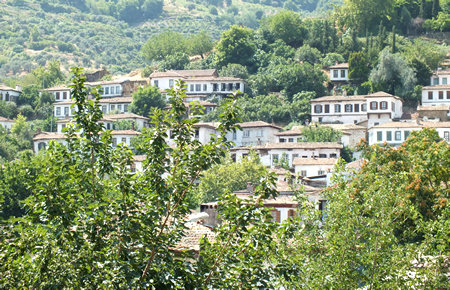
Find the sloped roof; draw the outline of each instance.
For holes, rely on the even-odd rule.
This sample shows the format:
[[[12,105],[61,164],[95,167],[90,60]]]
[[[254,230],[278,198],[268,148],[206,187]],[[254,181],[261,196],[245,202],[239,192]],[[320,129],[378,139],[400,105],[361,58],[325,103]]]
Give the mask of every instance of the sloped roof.
[[[417,110],[420,111],[448,111],[450,110],[450,106],[448,105],[438,105],[434,106],[418,106]]]
[[[134,161],[137,162],[143,162],[146,158],[148,156],[144,155],[134,155],[133,158]]]
[[[284,136],[301,135],[302,133],[302,131],[297,129],[293,129],[295,130],[290,130],[282,132],[275,133],[274,135],[279,136]]]
[[[253,122],[249,122],[239,123],[239,125],[243,128],[249,128],[266,127],[272,127],[281,130],[281,127],[262,121],[251,121]]]
[[[122,114],[110,114],[104,115],[104,118],[111,119],[140,119],[149,120],[149,118],[132,113],[124,113]]]
[[[436,75],[450,75],[450,69],[440,69],[442,70],[438,70],[433,74]]]
[[[137,131],[131,130],[112,130],[111,133],[111,135],[140,135],[141,133]]]
[[[208,69],[204,70],[171,70],[164,72],[155,72],[150,75],[150,78],[174,77],[185,78],[200,77],[217,76],[217,71],[214,69]]]
[[[21,91],[14,88],[13,88],[3,85],[0,84],[0,90],[5,91],[13,91],[18,92],[20,93]]]
[[[15,121],[4,117],[0,116],[0,122],[15,122]]]
[[[450,122],[419,122],[421,123],[413,122],[388,122],[372,127],[372,129],[383,128],[422,128],[426,127],[435,128],[450,128]]]
[[[333,65],[328,68],[333,69],[338,69],[342,68],[343,69],[347,68],[348,70],[349,66],[349,63],[341,63],[339,64]]]
[[[365,101],[365,96],[363,95],[357,95],[345,96],[339,95],[341,96],[327,96],[321,97],[314,99],[310,100],[311,103],[327,101]]]
[[[324,149],[328,148],[337,149],[342,149],[343,145],[336,142],[300,142],[296,143],[290,142],[285,142],[283,143],[267,143],[264,145],[249,147],[250,148],[257,150],[261,150],[267,149],[265,150],[274,149]]]
[[[41,133],[37,133],[33,138],[33,141],[46,140],[63,139],[65,138],[65,135],[61,133],[49,132],[39,132]]]
[[[66,86],[54,86],[56,87],[46,88],[48,89],[43,89],[43,91],[65,91],[70,90],[72,89]]]
[[[446,89],[450,89],[450,84],[440,84],[442,85],[426,86],[422,87],[422,90],[429,90]]]
[[[293,165],[333,165],[337,163],[338,159],[336,158],[295,158],[293,161]]]
[[[102,98],[99,103],[131,103],[133,99],[132,97],[117,97],[113,98]]]

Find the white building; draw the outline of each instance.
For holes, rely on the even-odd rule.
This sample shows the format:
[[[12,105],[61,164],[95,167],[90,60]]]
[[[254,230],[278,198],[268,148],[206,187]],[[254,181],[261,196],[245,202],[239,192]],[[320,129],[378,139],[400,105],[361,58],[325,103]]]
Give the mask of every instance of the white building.
[[[349,64],[347,63],[340,63],[342,64],[337,64],[329,67],[330,73],[330,81],[333,82],[339,82],[344,83],[349,81],[348,72],[349,74]]]
[[[342,134],[340,141],[344,146],[347,146],[351,148],[355,148],[357,144],[362,140],[360,139],[366,139],[367,131],[367,127],[354,124],[327,124],[323,125],[331,128],[337,131],[340,131]]]
[[[65,134],[61,133],[49,132],[38,132],[33,138],[33,148],[35,153],[37,153],[41,150],[47,148],[50,140],[54,140],[59,143],[66,144],[65,138]],[[111,130],[112,140],[112,146],[115,147],[119,144],[123,143],[127,145],[128,147],[132,148],[131,140],[135,137],[141,133],[136,131],[130,130]]]
[[[445,85],[450,84],[450,69],[447,69],[443,70],[439,68],[438,69],[435,73],[434,72],[430,79],[430,85],[432,86],[441,85]]]
[[[0,100],[7,102],[16,102],[17,98],[20,96],[21,92],[22,92],[20,87],[18,86],[17,85],[15,89],[13,88],[2,85],[0,85]]]
[[[290,142],[288,143],[301,142],[302,138],[302,127],[298,126],[296,127],[295,127],[290,130],[285,131],[276,133],[275,136],[277,137],[277,141],[275,142],[281,143]]]
[[[11,119],[5,118],[0,116],[0,125],[4,127],[6,130],[10,131],[15,122],[14,120],[9,120]]]
[[[450,84],[443,84],[441,85],[427,86],[422,88],[422,106],[436,106],[445,105],[449,106],[450,104]]]
[[[321,158],[339,158],[343,145],[335,142],[310,142],[292,143],[286,142],[288,143],[268,143],[264,145],[251,147],[239,147],[231,149],[232,158],[238,161],[247,156],[252,149],[254,151],[259,155],[261,162],[264,166],[271,167],[277,166],[282,161],[287,162],[288,166],[292,168],[293,166],[293,160],[296,158],[312,158],[316,157]]]
[[[215,95],[220,96],[228,95],[235,91],[243,92],[245,88],[244,80],[239,78],[227,77],[219,77],[215,69],[210,69],[206,70],[172,70],[165,72],[155,72],[150,75],[150,84],[159,88],[163,94],[166,94],[168,89],[174,88],[178,80],[182,80],[186,82],[187,89],[186,93],[188,97],[196,95],[199,100],[205,100],[205,96]]]
[[[42,90],[45,91],[53,95],[55,102],[63,102],[70,101],[71,99],[71,88],[70,88],[66,86],[58,86]]]
[[[254,121],[250,122],[238,123],[242,130],[237,130],[234,132],[228,132],[226,136],[228,140],[234,141],[236,147],[262,145],[268,143],[273,143],[277,141],[276,133],[278,133],[281,129],[281,127],[261,121]]]
[[[149,118],[148,118],[131,113],[120,114],[104,115],[103,119],[99,122],[104,124],[106,130],[112,130],[116,129],[115,122],[122,121],[131,121],[132,123],[133,129],[139,131],[143,128],[147,128],[149,125]],[[73,121],[72,119],[62,119],[56,121],[57,129],[57,133],[62,133],[62,129],[64,129],[69,123]]]
[[[397,146],[403,143],[407,138],[412,131],[416,131],[426,127],[431,128],[435,128],[439,136],[448,142],[450,141],[450,122],[391,122],[378,125],[373,127],[369,129],[369,135],[368,139],[369,145],[386,143],[393,146]]]
[[[364,121],[368,121],[368,127],[390,121],[394,119],[400,119],[403,113],[402,102],[401,98],[382,92],[367,95],[349,96],[344,95],[340,96],[327,96],[314,99],[310,101],[311,105],[311,112],[312,122],[325,123],[334,123],[347,124],[352,123],[356,124]]]
[[[331,171],[336,164],[338,160],[337,158],[295,158],[293,161],[293,165],[295,169],[295,173],[300,176],[305,177],[321,176],[326,174]]]

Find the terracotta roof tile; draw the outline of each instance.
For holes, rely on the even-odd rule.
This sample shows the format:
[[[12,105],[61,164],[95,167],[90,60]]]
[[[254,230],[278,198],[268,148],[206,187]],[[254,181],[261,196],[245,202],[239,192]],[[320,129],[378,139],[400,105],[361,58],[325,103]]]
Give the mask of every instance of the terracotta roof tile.
[[[339,64],[334,65],[328,67],[331,69],[345,68],[349,68],[349,63],[341,63]]]
[[[251,121],[253,122],[249,122],[239,123],[239,125],[243,128],[249,128],[266,127],[272,127],[281,130],[281,127],[262,121]]]
[[[337,163],[338,159],[336,158],[295,158],[293,161],[293,165],[333,165]]]
[[[422,87],[422,90],[431,90],[446,89],[450,89],[450,84],[443,84],[439,85],[427,86]]]

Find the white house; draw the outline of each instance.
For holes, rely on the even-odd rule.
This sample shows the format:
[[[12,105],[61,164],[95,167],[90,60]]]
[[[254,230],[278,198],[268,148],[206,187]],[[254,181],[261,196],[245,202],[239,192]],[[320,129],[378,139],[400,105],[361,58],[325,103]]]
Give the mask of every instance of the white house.
[[[439,136],[448,142],[450,141],[450,122],[391,122],[378,125],[373,127],[369,129],[369,135],[368,139],[369,145],[386,143],[393,146],[397,146],[403,143],[407,138],[412,131],[416,131],[426,127],[431,128],[435,128]]]
[[[443,70],[439,68],[438,69],[435,73],[434,72],[430,79],[430,85],[432,86],[441,85],[445,85],[450,84],[450,69],[445,69]]]
[[[4,127],[6,130],[10,131],[12,127],[15,122],[14,120],[9,120],[11,119],[5,118],[0,116],[0,125]]]
[[[50,88],[49,88],[42,90],[48,92],[53,95],[55,102],[61,102],[70,101],[71,99],[71,88],[70,88],[66,86],[58,86]]]
[[[314,99],[310,101],[311,105],[311,114],[312,122],[325,123],[336,123],[345,124],[352,123],[356,124],[360,122],[368,121],[368,127],[402,117],[403,111],[403,104],[401,98],[382,92],[378,92],[373,94],[365,95],[349,96],[345,95],[339,96],[327,96]]]
[[[324,124],[324,125],[342,133],[342,135],[340,141],[344,146],[347,146],[351,148],[355,148],[357,144],[362,140],[360,139],[365,139],[367,134],[367,127],[354,124]]]
[[[302,127],[298,126],[296,127],[295,127],[290,130],[285,131],[281,132],[275,133],[275,135],[277,138],[277,142],[279,143],[283,143],[287,142],[291,143],[296,142],[301,142],[302,138]]]
[[[436,106],[445,105],[449,106],[450,104],[450,84],[440,84],[442,85],[427,86],[423,87],[422,90],[422,106]]]
[[[140,88],[145,86],[148,84],[146,80],[131,80],[126,78],[124,79],[120,79],[108,81],[104,81],[92,82],[86,83],[86,86],[92,88],[100,87],[100,93],[103,98],[117,98],[122,97],[127,98],[131,98],[132,94]]]
[[[347,63],[340,63],[342,64],[337,64],[329,67],[330,73],[330,81],[333,82],[344,82],[344,83],[349,81],[348,72],[349,74],[349,64]]]
[[[65,100],[67,101],[63,101],[55,102],[53,103],[54,111],[54,116],[59,119],[72,119],[75,114],[76,107],[72,108],[71,107],[74,103],[74,101],[70,100]]]
[[[150,75],[150,84],[159,88],[163,94],[166,94],[168,89],[175,87],[176,81],[181,80],[186,82],[187,89],[186,93],[189,97],[195,95],[204,100],[206,96],[214,95],[221,96],[228,95],[235,91],[243,92],[245,84],[243,80],[239,78],[227,77],[219,77],[215,69],[209,69],[207,70],[172,70],[165,72],[155,72]]]
[[[314,157],[316,158],[295,158],[293,161],[293,165],[295,169],[295,173],[303,177],[321,176],[326,174],[332,170],[338,160],[337,158],[320,158]]]
[[[38,132],[33,138],[33,148],[35,153],[37,153],[41,150],[46,148],[51,140],[54,140],[62,144],[66,144],[65,138],[65,134],[61,133],[49,132]],[[132,148],[131,140],[135,137],[141,133],[133,130],[111,130],[112,140],[112,144],[115,148],[118,144],[123,143],[127,145],[128,147]]]
[[[0,85],[0,100],[2,100],[6,102],[15,102],[22,92],[20,87],[18,86],[17,85],[15,89],[4,85]]]
[[[131,121],[133,126],[134,130],[140,131],[143,128],[147,128],[149,125],[149,118],[141,116],[131,113],[125,113],[123,114],[118,114],[104,115],[103,119],[99,122],[104,124],[106,130],[112,130],[116,129],[114,123],[118,121]],[[58,133],[62,133],[62,129],[66,127],[69,122],[72,122],[72,119],[66,119],[56,120],[57,130]]]
[[[292,143],[286,142],[288,143],[268,143],[264,145],[251,147],[239,147],[231,149],[232,158],[238,161],[247,156],[252,149],[254,151],[259,155],[261,162],[264,166],[271,167],[277,166],[282,161],[287,162],[289,167],[293,167],[292,163],[295,158],[312,158],[316,157],[321,158],[339,158],[341,149],[343,148],[343,145],[335,142],[308,142]]]
[[[236,147],[247,146],[263,145],[267,143],[273,143],[277,141],[276,133],[278,133],[281,129],[281,127],[262,121],[253,121],[251,122],[238,123],[242,130],[237,130],[234,132],[228,132],[226,136],[228,140],[232,140],[235,144]]]

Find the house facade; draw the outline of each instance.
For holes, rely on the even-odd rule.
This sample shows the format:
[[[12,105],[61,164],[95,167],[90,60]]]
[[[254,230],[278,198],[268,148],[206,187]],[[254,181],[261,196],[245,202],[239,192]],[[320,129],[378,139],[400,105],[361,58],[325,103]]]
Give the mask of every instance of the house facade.
[[[285,162],[291,169],[293,166],[293,160],[297,158],[339,158],[343,147],[343,145],[335,142],[302,142],[300,143],[268,143],[264,145],[251,147],[252,146],[244,147],[237,147],[231,149],[232,158],[238,161],[247,156],[252,150],[258,154],[263,165],[269,167],[274,167],[278,165],[282,162]]]
[[[4,85],[0,85],[0,100],[7,102],[15,102],[22,92],[21,88],[18,86],[15,87],[17,88],[12,88]]]
[[[228,132],[226,135],[227,139],[233,141],[236,147],[249,146],[253,146],[262,145],[268,143],[273,143],[277,141],[276,134],[281,131],[281,127],[262,121],[255,121],[251,122],[239,123],[241,130],[237,130],[234,132]]]
[[[435,128],[440,138],[445,139],[448,143],[450,140],[450,122],[419,122],[390,122],[375,126],[369,129],[368,138],[369,145],[378,144],[382,144],[386,143],[393,146],[397,146],[402,144],[407,138],[412,131],[420,130],[423,128]]]
[[[311,105],[311,114],[312,122],[325,123],[350,124],[356,124],[364,121],[368,121],[368,127],[395,119],[401,118],[403,111],[403,104],[401,98],[382,92],[367,95],[349,96],[344,95],[338,96],[327,96],[314,99],[310,101]]]
[[[293,161],[293,166],[297,175],[304,177],[322,176],[326,174],[331,171],[336,164],[338,160],[337,158],[320,158],[314,157],[316,158],[295,158]]]
[[[348,72],[349,74],[349,64],[347,63],[340,63],[342,64],[337,64],[329,67],[330,75],[330,81],[333,83],[345,83],[349,81]]]
[[[205,100],[205,95],[208,96],[214,95],[219,96],[223,96],[231,94],[235,91],[239,91],[243,92],[245,88],[245,83],[243,79],[230,77],[219,77],[216,70],[212,69],[207,70],[172,70],[165,72],[155,72],[150,75],[150,84],[159,88],[163,94],[167,93],[168,89],[174,88],[178,80],[182,80],[186,82],[186,93],[188,96],[198,96],[198,98]]]
[[[66,86],[58,86],[50,88],[49,88],[42,90],[49,93],[52,95],[53,95],[54,100],[56,103],[61,102],[66,102],[71,100],[71,88],[70,88]]]
[[[14,120],[9,120],[11,119],[5,118],[0,116],[0,125],[7,130],[10,131],[15,122]]]
[[[450,84],[440,84],[442,85],[427,86],[423,87],[422,90],[422,106],[436,106],[445,105],[450,106]]]

